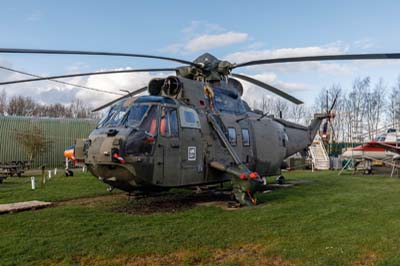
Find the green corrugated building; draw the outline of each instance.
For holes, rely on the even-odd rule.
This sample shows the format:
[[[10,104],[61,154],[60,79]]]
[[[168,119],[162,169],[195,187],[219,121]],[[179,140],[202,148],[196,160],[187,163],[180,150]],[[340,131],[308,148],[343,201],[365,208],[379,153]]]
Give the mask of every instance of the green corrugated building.
[[[34,160],[34,166],[39,167],[37,166],[45,165],[49,167],[61,166],[64,165],[64,158],[63,153],[66,148],[74,144],[76,138],[86,138],[96,125],[96,121],[91,119],[77,119],[30,117],[4,116],[0,116],[0,162],[6,162],[16,160],[27,160],[28,158],[23,148],[16,140],[15,136],[16,132],[30,130],[35,127],[40,128],[43,133],[45,139],[51,142],[50,146],[44,154],[37,156]]]

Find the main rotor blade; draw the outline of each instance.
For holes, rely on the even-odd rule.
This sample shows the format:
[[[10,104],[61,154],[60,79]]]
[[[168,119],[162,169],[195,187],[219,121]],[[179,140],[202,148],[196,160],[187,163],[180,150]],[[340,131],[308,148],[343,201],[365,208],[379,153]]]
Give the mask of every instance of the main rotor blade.
[[[255,60],[234,65],[231,69],[235,68],[247,66],[267,64],[283,63],[298,62],[319,61],[342,60],[371,60],[394,59],[400,59],[400,53],[389,53],[385,54],[358,54],[336,55],[331,55],[311,56],[297,57],[279,58],[269,59]]]
[[[152,72],[171,71],[175,71],[175,68],[159,68],[157,69],[142,69],[120,70],[116,70],[106,71],[94,72],[82,73],[74,74],[62,75],[45,77],[29,79],[19,80],[4,82],[0,82],[0,85],[4,85],[20,83],[37,81],[46,80],[75,77],[85,76],[98,75],[113,74],[124,73],[145,72]]]
[[[123,94],[115,92],[103,90],[96,88],[71,83],[57,80],[49,80],[56,83],[57,83],[75,87],[81,88],[94,91],[110,94],[118,95],[122,95]],[[26,72],[19,70],[14,69],[2,66],[0,66],[0,69],[6,70],[8,71],[17,73],[30,76],[37,78],[42,78],[42,76]]]
[[[192,62],[180,59],[168,57],[151,55],[139,54],[126,53],[106,52],[87,51],[65,50],[56,50],[34,49],[29,49],[7,48],[0,48],[0,53],[14,53],[18,54],[22,53],[29,54],[56,54],[79,55],[87,55],[108,56],[112,56],[133,57],[150,58],[164,60],[172,61],[180,63],[195,66],[199,66]]]
[[[129,93],[116,99],[105,104],[99,107],[98,107],[91,111],[92,112],[96,112],[105,108],[119,101],[120,100],[130,97],[134,96],[147,90],[147,86],[145,87],[144,87]]]
[[[267,84],[260,81],[244,75],[231,73],[231,75],[238,78],[254,84],[265,89],[270,91],[294,103],[299,105],[304,103],[300,100],[276,88],[272,86]]]

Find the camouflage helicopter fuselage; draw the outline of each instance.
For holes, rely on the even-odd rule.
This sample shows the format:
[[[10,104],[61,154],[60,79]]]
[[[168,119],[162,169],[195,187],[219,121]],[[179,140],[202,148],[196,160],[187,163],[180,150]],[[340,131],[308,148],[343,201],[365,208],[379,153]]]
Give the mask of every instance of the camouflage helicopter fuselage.
[[[220,83],[214,86],[208,83],[173,76],[168,78],[179,85],[179,89],[173,92],[160,88],[166,84],[168,79],[158,79],[149,83],[149,92],[156,95],[133,97],[116,103],[96,129],[90,135],[88,139],[77,142],[76,156],[84,160],[90,172],[109,185],[127,191],[168,189],[168,188],[209,184],[232,180],[233,176],[241,178],[241,168],[233,171],[228,171],[237,164],[227,145],[231,148],[244,166],[261,176],[280,175],[282,162],[285,158],[297,152],[304,152],[311,143],[325,115],[316,116],[309,127],[298,125],[284,120],[266,116],[260,119],[260,114],[250,111],[247,105],[240,97],[240,92],[229,83]],[[224,137],[219,136],[215,129],[215,125],[221,129],[229,143],[224,145]],[[210,114],[214,119],[214,124],[210,119]],[[129,122],[132,115],[134,122]]]

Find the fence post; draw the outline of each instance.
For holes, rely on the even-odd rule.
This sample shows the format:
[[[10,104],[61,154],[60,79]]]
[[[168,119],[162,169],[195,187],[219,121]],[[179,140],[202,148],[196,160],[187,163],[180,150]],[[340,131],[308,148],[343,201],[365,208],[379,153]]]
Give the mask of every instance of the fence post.
[[[45,183],[45,166],[44,165],[40,168],[42,168],[42,181],[41,183],[42,189]]]

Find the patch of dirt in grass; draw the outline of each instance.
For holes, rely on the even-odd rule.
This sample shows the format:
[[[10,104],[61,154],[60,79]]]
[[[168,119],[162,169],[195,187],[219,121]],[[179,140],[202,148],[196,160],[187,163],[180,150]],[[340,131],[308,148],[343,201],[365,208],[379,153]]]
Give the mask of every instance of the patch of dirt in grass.
[[[165,255],[132,256],[122,255],[116,256],[113,258],[108,258],[100,256],[91,256],[79,257],[72,259],[73,264],[84,266],[117,266],[121,265],[128,266],[140,266],[145,265],[152,266],[187,265],[198,265],[221,266],[225,265],[246,266],[260,265],[267,266],[292,266],[296,265],[295,263],[284,259],[282,257],[269,255],[265,252],[265,247],[261,245],[248,244],[242,246],[225,249],[205,250],[201,250],[196,252],[192,251],[180,251]],[[40,264],[48,266],[58,265],[60,262],[45,261]]]
[[[215,206],[228,209],[228,203],[231,199],[230,195],[226,193],[203,192],[199,193],[191,192],[186,193],[167,193],[156,196],[151,196],[134,199],[121,206],[114,208],[114,211],[132,214],[142,214],[165,213],[172,213],[187,210],[197,206]]]
[[[371,266],[375,265],[375,263],[379,258],[379,257],[376,253],[371,251],[372,252],[369,252],[362,254],[359,258],[354,264],[356,266]]]
[[[116,193],[114,194],[94,197],[80,198],[68,200],[65,200],[57,202],[54,203],[54,206],[77,205],[93,205],[93,206],[98,204],[107,203],[114,200],[123,199],[128,199],[127,195],[123,193]]]
[[[157,194],[153,194],[145,196],[135,197],[134,196],[129,199],[126,193],[119,193],[101,196],[85,198],[80,198],[62,201],[54,203],[54,206],[58,206],[77,205],[81,206],[94,207],[114,202],[118,203],[114,205],[110,204],[112,211],[133,214],[139,214],[144,215],[156,213],[173,213],[190,209],[196,206],[214,206],[229,210],[235,210],[239,208],[229,208],[228,204],[231,200],[230,194],[226,192],[222,192],[206,191],[198,193],[188,190],[189,191],[175,193],[171,192],[166,192]]]

